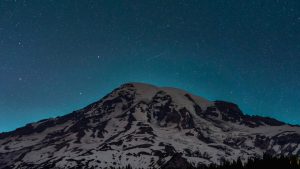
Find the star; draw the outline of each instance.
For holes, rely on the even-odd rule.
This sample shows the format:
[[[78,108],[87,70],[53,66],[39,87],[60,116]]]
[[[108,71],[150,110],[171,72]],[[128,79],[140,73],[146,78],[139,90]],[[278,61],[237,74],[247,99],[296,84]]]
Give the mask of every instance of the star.
[[[23,48],[24,46],[22,42],[20,41],[19,40],[18,45]]]
[[[53,109],[61,109],[57,112],[68,113],[58,105],[69,96],[76,96],[65,102],[70,111],[80,106],[75,102],[78,98],[82,99],[80,105],[94,101],[90,98],[100,98],[121,84],[134,81],[148,83],[159,86],[177,87],[208,99],[231,101],[240,106],[245,113],[264,114],[273,117],[283,117],[288,123],[292,116],[297,116],[296,122],[300,124],[300,115],[297,114],[300,110],[296,105],[300,95],[300,91],[296,89],[300,87],[300,60],[299,53],[300,45],[299,32],[300,16],[298,12],[298,1],[294,3],[275,4],[266,2],[269,10],[263,10],[260,6],[260,0],[255,0],[247,5],[234,2],[235,13],[226,12],[232,10],[232,6],[221,2],[211,6],[211,2],[199,1],[184,1],[184,10],[177,10],[182,8],[182,3],[163,2],[163,8],[158,0],[150,4],[146,12],[142,8],[148,4],[141,1],[136,4],[126,4],[126,7],[118,8],[112,16],[107,14],[114,2],[82,1],[82,5],[77,3],[53,3],[46,5],[41,1],[37,1],[25,6],[25,0],[13,0],[3,2],[7,7],[3,6],[3,17],[0,17],[0,30],[1,34],[0,43],[0,102],[4,99],[6,103],[3,109],[11,109],[12,114],[0,111],[0,133],[7,125],[4,119],[11,118],[12,122],[18,113],[17,107],[21,107],[29,111],[27,120],[35,120],[40,115],[33,106],[48,107],[49,101],[54,105]],[[30,104],[23,102],[19,103],[20,95],[27,97]],[[19,2],[13,5],[15,9],[27,9],[25,10],[14,10],[10,7],[14,1]],[[13,128],[23,126],[14,121]],[[134,14],[125,12],[129,9],[134,10]],[[16,96],[6,99],[12,92]],[[264,106],[258,106],[261,99]],[[284,110],[289,107],[289,114]],[[52,115],[46,113],[45,117]],[[252,27],[248,25],[260,25]],[[44,111],[50,112],[50,108]],[[214,11],[213,15],[209,11]]]

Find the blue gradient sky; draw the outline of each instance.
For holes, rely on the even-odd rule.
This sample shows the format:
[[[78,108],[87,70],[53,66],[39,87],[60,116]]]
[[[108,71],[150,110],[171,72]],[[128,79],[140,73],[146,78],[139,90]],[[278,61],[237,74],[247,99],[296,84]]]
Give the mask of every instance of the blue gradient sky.
[[[300,124],[300,109],[298,105],[300,97],[300,0],[263,1],[259,0],[246,1],[220,0],[213,1],[173,0],[136,1],[118,0],[97,1],[89,0],[42,0],[27,1],[23,0],[5,0],[0,2],[0,131],[9,131],[33,121],[65,114],[82,107],[99,99],[106,94],[123,83],[132,81],[149,83],[160,86],[169,86],[181,88],[211,100],[225,100],[237,103],[245,113],[274,117],[289,123]]]

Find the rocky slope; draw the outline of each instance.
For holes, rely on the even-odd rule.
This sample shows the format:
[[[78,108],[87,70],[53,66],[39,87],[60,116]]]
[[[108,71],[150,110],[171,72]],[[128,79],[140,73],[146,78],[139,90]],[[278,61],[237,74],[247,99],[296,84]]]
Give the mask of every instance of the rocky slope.
[[[263,153],[291,155],[300,155],[300,127],[289,125],[271,118],[244,115],[236,104],[220,101],[209,101],[179,89],[171,88],[163,88],[141,83],[129,83],[121,86],[100,100],[84,108],[61,117],[43,120],[38,122],[29,124],[14,131],[0,134],[0,169],[9,168],[62,168],[103,168],[111,166],[116,167],[123,167],[129,164],[135,168],[158,168],[179,167],[191,165],[196,166],[218,163],[224,159],[233,160],[239,158],[246,159],[253,156],[262,156]]]

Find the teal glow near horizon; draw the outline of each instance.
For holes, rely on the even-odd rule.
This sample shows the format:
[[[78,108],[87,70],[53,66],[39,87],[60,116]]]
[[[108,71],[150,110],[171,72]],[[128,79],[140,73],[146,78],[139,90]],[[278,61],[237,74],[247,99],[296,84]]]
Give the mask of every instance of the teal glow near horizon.
[[[94,1],[48,0],[42,1],[8,0],[0,2],[0,131],[8,131],[32,122],[46,118],[60,116],[81,108],[99,99],[124,83],[131,82],[142,82],[160,86],[167,86],[179,88],[210,100],[224,100],[236,103],[246,114],[268,116],[293,124],[300,124],[300,109],[297,105],[300,98],[300,1],[294,0],[263,1],[258,0],[248,1],[187,1],[183,0],[149,1]]]

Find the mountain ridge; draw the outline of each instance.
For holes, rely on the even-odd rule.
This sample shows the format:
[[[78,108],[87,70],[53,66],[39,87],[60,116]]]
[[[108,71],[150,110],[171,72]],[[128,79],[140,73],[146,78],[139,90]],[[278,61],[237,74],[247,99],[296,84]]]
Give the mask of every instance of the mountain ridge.
[[[184,161],[193,166],[206,165],[214,163],[219,164],[223,159],[230,160],[235,160],[239,157],[243,160],[253,157],[259,157],[266,153],[274,155],[300,155],[300,127],[287,124],[272,118],[245,115],[236,104],[223,101],[210,101],[177,88],[159,87],[142,83],[126,83],[99,100],[81,109],[66,115],[29,124],[10,132],[0,133],[0,168],[40,168],[52,166],[59,168],[83,167],[87,168],[124,167],[130,163],[135,169],[139,167],[148,168],[159,168],[168,164],[172,164],[173,160]]]

